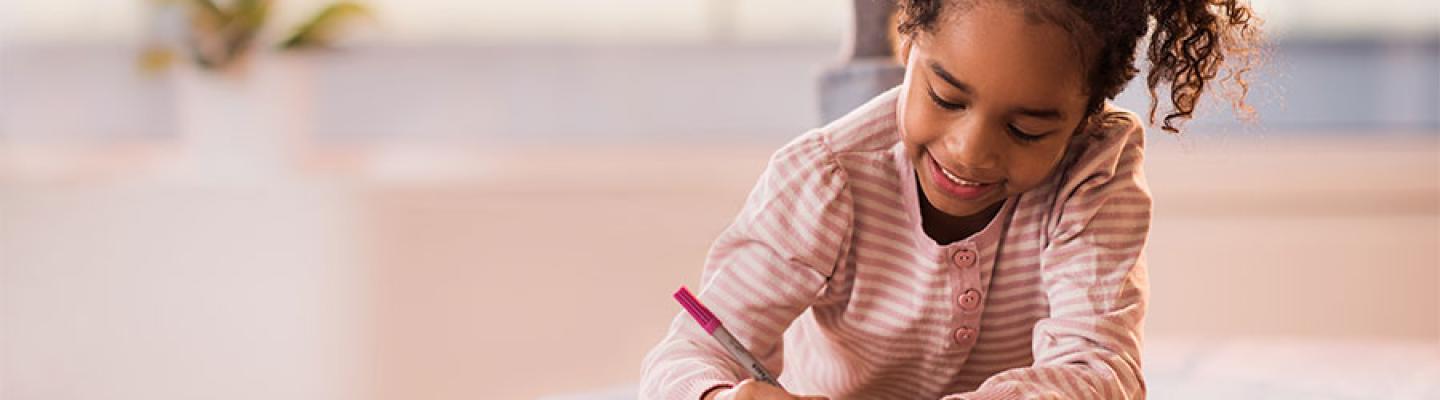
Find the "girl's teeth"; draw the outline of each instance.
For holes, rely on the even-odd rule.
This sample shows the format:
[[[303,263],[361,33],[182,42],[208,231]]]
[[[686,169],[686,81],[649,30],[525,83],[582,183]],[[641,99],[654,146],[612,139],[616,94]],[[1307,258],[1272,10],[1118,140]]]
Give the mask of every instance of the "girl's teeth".
[[[979,183],[965,180],[957,177],[952,174],[948,171],[943,168],[941,168],[942,173],[950,180],[955,183],[966,186],[980,186],[983,184]]]

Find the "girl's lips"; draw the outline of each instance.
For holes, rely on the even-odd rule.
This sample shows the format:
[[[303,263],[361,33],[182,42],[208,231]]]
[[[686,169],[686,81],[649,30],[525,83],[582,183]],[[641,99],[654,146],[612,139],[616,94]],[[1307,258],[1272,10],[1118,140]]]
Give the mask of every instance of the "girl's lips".
[[[970,201],[978,199],[986,195],[997,187],[999,183],[984,183],[974,182],[961,178],[952,179],[949,173],[942,168],[934,158],[926,156],[929,161],[928,166],[932,180],[936,185],[940,189],[950,196],[960,200]],[[966,182],[966,183],[957,182],[957,179]]]

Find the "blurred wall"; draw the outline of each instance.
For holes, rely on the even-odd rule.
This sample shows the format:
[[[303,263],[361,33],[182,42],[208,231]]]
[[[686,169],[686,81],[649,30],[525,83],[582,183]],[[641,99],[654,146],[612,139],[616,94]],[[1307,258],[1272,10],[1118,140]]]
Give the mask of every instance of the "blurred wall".
[[[816,122],[815,76],[833,60],[844,13],[819,2],[631,1],[626,8],[560,0],[520,9],[498,8],[500,3],[376,2],[389,28],[340,52],[258,58],[247,80],[215,80],[184,67],[159,75],[137,74],[131,57],[146,37],[145,13],[132,2],[91,1],[88,7],[10,0],[0,19],[0,399],[274,398],[279,399],[525,398],[633,382],[640,359],[678,311],[667,295],[680,283],[695,285],[706,248],[737,210],[771,150]],[[1440,143],[1436,43],[1420,2],[1389,1],[1352,20],[1338,2],[1267,2],[1279,27],[1301,33],[1283,37],[1256,97],[1261,125],[1237,125],[1217,106],[1181,140],[1153,133],[1147,167],[1157,203],[1149,254],[1153,289],[1149,337],[1326,339],[1408,343],[1440,340]],[[1149,100],[1132,88],[1120,102],[1140,111]]]
[[[8,182],[0,187],[0,397],[9,400],[119,399],[350,399],[367,397],[372,363],[367,292],[370,281],[359,246],[355,199],[329,185],[259,185],[108,182],[24,184]]]

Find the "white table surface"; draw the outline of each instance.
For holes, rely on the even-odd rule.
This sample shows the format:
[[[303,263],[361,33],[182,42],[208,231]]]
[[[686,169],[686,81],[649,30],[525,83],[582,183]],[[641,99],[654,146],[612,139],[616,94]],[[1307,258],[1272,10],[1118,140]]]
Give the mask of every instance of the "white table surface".
[[[1256,338],[1216,340],[1200,338],[1166,338],[1147,342],[1144,359],[1149,398],[1186,400],[1193,399],[1246,399],[1253,400],[1277,399],[1363,400],[1382,399],[1403,400],[1440,399],[1440,341],[1391,341],[1338,339]],[[588,392],[545,396],[540,400],[627,400],[636,398],[636,386],[632,383]]]

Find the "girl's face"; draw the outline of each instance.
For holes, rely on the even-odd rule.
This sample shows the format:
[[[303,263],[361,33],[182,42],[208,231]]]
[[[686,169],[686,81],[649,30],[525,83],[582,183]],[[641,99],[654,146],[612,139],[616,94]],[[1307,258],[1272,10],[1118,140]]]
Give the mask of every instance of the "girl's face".
[[[1080,54],[1068,32],[1058,26],[1015,7],[981,2],[962,10],[948,10],[931,31],[917,33],[903,47],[902,54],[906,61],[906,73],[898,105],[899,127],[924,196],[933,207],[946,214],[961,218],[976,216],[1009,197],[1037,187],[1060,161],[1070,139],[1083,119],[1086,99]]]

